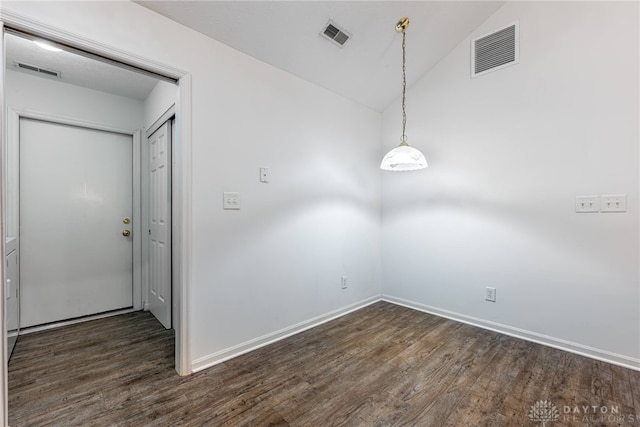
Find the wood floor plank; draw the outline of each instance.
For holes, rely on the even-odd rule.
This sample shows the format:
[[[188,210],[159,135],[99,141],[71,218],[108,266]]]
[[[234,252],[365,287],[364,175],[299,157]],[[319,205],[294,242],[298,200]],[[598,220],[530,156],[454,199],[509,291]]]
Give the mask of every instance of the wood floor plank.
[[[447,379],[441,383],[445,387],[440,387],[431,402],[423,401],[422,408],[418,406],[409,411],[404,412],[398,419],[399,424],[421,423],[423,425],[441,426],[446,424],[446,420],[451,414],[452,409],[461,406],[462,400],[480,376],[486,372],[490,363],[500,349],[500,334],[484,331],[478,331],[478,338],[448,369],[448,374],[442,377]]]
[[[631,387],[630,374],[630,370],[614,365],[609,365],[612,373],[612,400],[631,408],[634,408],[634,401]]]
[[[553,384],[557,374],[558,360],[560,356],[560,352],[552,348],[539,346],[532,346],[525,358],[524,364],[521,368],[516,377],[512,388],[504,401],[502,413],[509,419],[520,417],[523,421],[527,419],[527,415],[530,408],[539,401],[547,401],[558,402],[554,399],[553,388]]]
[[[457,407],[452,408],[452,412],[445,425],[450,426],[458,426],[468,422],[474,425],[490,425],[495,426],[502,425],[501,418],[505,415],[504,402],[511,394],[511,390],[516,386],[515,379],[526,363],[526,357],[533,345],[520,340],[510,339],[505,341],[501,353],[496,354],[490,362],[491,368],[483,373],[474,383],[470,389],[468,394],[464,396]],[[522,412],[509,421],[520,424],[526,421],[525,414],[527,408],[523,408]]]
[[[615,425],[640,427],[640,373],[394,305],[381,302],[186,377],[177,376],[173,368],[173,333],[164,329],[149,313],[137,312],[19,337],[9,365],[9,418],[11,426],[331,426],[506,426],[535,425],[526,415],[535,401],[547,399],[559,408],[598,405],[617,406],[623,416],[616,425],[594,417],[567,422],[560,420],[556,425]]]

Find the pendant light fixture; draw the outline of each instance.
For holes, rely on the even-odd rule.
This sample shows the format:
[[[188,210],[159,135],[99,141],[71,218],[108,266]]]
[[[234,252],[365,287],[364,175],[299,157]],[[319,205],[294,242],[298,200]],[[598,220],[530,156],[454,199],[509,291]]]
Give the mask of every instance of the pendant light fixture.
[[[404,16],[396,25],[396,31],[402,33],[402,76],[403,80],[402,85],[402,132],[400,145],[387,153],[382,160],[380,167],[382,170],[397,171],[409,171],[422,169],[427,167],[427,163],[425,157],[419,150],[408,145],[405,131],[406,125],[406,107],[405,103],[406,97],[406,30],[409,24],[409,19]]]

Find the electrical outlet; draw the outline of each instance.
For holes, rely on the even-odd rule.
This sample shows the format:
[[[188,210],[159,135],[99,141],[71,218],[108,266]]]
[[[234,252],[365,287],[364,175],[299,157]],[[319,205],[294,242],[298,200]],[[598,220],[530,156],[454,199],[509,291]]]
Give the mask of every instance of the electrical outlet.
[[[343,289],[347,289],[348,285],[348,276],[342,276],[341,279],[341,288]]]
[[[626,212],[626,194],[619,194],[617,195],[602,195],[601,198],[602,205],[601,212]]]
[[[488,301],[492,302],[496,302],[496,289],[493,287],[486,287],[485,290],[485,300]]]
[[[240,210],[240,193],[236,192],[223,192],[223,209],[228,210]]]
[[[597,195],[595,196],[575,196],[575,213],[590,213],[599,212],[600,208],[600,199]]]

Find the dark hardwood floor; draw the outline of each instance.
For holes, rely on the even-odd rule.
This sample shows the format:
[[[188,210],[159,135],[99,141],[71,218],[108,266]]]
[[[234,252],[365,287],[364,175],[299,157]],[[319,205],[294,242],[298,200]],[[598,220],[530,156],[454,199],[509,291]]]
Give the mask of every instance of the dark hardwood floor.
[[[640,426],[640,373],[412,310],[381,302],[294,336],[187,377],[179,377],[173,369],[173,332],[165,330],[148,312],[127,314],[20,337],[9,365],[9,420],[11,426],[270,426],[508,426],[566,426]]]

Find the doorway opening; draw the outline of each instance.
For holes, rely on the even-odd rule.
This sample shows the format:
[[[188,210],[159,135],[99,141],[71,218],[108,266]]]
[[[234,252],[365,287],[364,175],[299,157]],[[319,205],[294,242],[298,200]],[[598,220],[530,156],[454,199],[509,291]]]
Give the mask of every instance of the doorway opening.
[[[108,91],[102,86],[109,79],[75,75],[68,76],[78,79],[75,83],[63,80],[66,73],[37,75],[42,70],[52,70],[51,66],[34,66],[25,68],[24,64],[38,62],[36,55],[18,61],[13,59],[10,38],[30,43],[35,38],[49,39],[52,46],[60,35],[49,28],[38,28],[36,23],[29,33],[4,29],[6,67],[3,73],[6,77],[4,105],[9,113],[7,137],[3,139],[6,152],[4,162],[7,166],[3,191],[4,206],[3,217],[5,236],[13,241],[19,255],[21,229],[20,192],[20,152],[16,149],[22,133],[21,124],[30,120],[49,124],[54,122],[69,127],[71,121],[77,129],[92,129],[103,132],[107,129],[113,133],[129,135],[132,149],[131,156],[133,180],[138,182],[131,187],[133,193],[138,192],[138,203],[132,203],[131,214],[120,214],[118,227],[132,226],[118,231],[133,232],[133,236],[119,235],[120,243],[140,237],[139,245],[134,245],[133,259],[138,246],[138,260],[133,261],[131,267],[132,283],[139,277],[140,287],[132,289],[130,301],[118,302],[107,310],[122,308],[132,310],[148,308],[149,278],[149,262],[141,258],[147,235],[143,227],[145,204],[149,199],[148,179],[143,175],[147,142],[146,133],[156,122],[149,124],[148,118],[159,120],[169,112],[174,119],[175,137],[173,146],[169,138],[169,151],[174,150],[176,159],[190,159],[185,153],[190,147],[189,134],[182,121],[188,122],[190,112],[188,103],[190,80],[188,74],[174,71],[171,78],[147,70],[146,74],[157,77],[152,88],[155,100],[135,99]],[[184,306],[186,302],[186,238],[185,234],[189,219],[185,213],[189,182],[181,175],[187,170],[181,162],[173,168],[173,185],[169,184],[168,211],[174,211],[174,223],[167,228],[177,234],[164,250],[169,253],[168,268],[175,267],[168,275],[170,282],[173,274],[174,299],[173,312],[175,335],[175,368],[181,376],[190,373],[187,352],[187,329]],[[82,51],[82,61],[92,60],[91,70],[99,69],[110,63],[111,71],[98,72],[98,76],[111,76],[111,80],[124,81],[122,77],[115,77],[119,72],[113,63],[120,63],[119,58],[109,59],[88,51],[68,48],[72,44],[68,40],[60,46],[66,55],[72,50],[76,54]],[[142,108],[137,125],[116,123],[116,119],[130,120],[132,115],[116,106],[118,98],[131,109],[136,102]],[[70,317],[83,319],[95,312],[99,317],[105,310],[98,308],[72,313]],[[40,324],[59,324],[62,318],[29,321],[29,326]],[[103,113],[110,108],[113,114],[104,120],[96,118],[90,114]],[[38,91],[46,96],[32,106],[23,103],[35,99]],[[72,99],[83,101],[74,107],[83,111],[78,115],[73,114]],[[59,94],[66,90],[67,95],[49,96],[52,92],[43,92],[44,87]],[[132,68],[139,72],[143,67],[123,65],[130,74]],[[99,196],[90,192],[89,188],[84,192],[85,199]],[[25,81],[38,83],[23,85],[16,90],[15,83]],[[67,170],[57,162],[52,170]],[[105,103],[93,103],[98,98],[108,99]],[[3,328],[15,326],[5,320]],[[170,106],[161,102],[168,102],[167,94],[171,94]],[[48,112],[57,119],[46,118]],[[84,67],[71,66],[75,71]],[[26,97],[25,87],[31,91]],[[6,255],[12,247],[5,247]],[[100,47],[95,47],[94,52],[100,52]],[[14,289],[5,289],[9,295]],[[44,34],[38,38],[32,34]],[[16,146],[11,150],[12,140]],[[21,96],[12,96],[19,91]],[[18,334],[19,327],[12,332]],[[151,69],[155,65],[149,62]],[[179,148],[174,147],[180,141]],[[121,254],[122,250],[113,250]],[[172,307],[169,301],[169,313]]]

